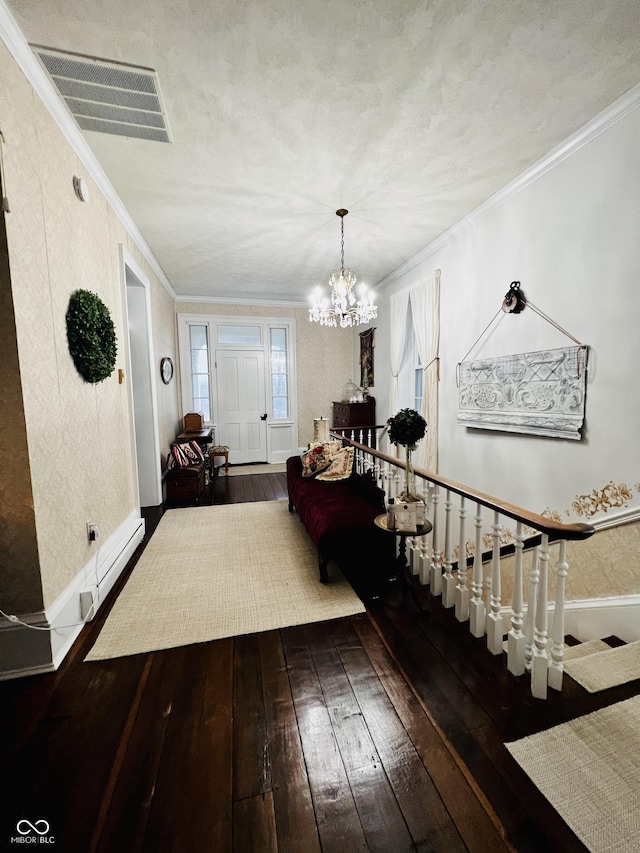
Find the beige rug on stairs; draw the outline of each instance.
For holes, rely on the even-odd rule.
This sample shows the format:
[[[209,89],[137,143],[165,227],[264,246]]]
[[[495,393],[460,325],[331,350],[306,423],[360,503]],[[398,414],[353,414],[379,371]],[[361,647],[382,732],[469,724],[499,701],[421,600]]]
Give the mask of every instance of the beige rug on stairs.
[[[590,692],[596,692],[640,678],[640,641],[613,648],[606,645],[604,651],[592,646],[594,652],[572,657],[567,654],[569,647],[565,649],[565,661],[564,668],[567,674]],[[577,650],[590,644],[582,644],[573,648]],[[637,847],[640,851],[640,839]]]
[[[635,697],[540,733],[506,745],[514,758],[552,805],[592,853],[631,853],[640,849],[640,697]]]
[[[330,564],[330,584],[319,583],[316,550],[297,514],[289,514],[286,500],[176,509],[166,512],[114,605],[96,642],[85,660],[93,660],[117,657],[336,618],[364,612],[365,608],[334,564]]]

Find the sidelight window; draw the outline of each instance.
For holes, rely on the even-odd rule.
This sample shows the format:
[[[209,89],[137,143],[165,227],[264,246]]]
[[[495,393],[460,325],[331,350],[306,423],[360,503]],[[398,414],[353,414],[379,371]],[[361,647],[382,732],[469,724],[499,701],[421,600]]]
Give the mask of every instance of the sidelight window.
[[[191,324],[189,328],[190,352],[190,368],[192,411],[203,413],[205,422],[211,423],[211,386],[208,325],[199,325]]]
[[[273,420],[287,420],[289,416],[289,381],[287,335],[287,328],[270,327],[270,374],[271,382],[272,414]]]

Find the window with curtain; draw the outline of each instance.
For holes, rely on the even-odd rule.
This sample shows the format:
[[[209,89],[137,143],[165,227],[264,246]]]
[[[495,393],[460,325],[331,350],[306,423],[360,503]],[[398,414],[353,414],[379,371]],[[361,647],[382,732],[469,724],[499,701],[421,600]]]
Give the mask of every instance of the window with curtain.
[[[390,406],[393,411],[406,407],[415,408],[428,423],[426,440],[420,443],[416,457],[417,465],[438,472],[438,364],[440,315],[440,270],[435,270],[403,291],[391,296],[391,369]]]

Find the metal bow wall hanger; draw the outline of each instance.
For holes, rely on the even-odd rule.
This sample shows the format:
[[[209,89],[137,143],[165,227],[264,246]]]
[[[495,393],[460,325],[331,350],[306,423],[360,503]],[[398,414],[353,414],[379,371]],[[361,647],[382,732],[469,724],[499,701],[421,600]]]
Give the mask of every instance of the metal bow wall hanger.
[[[459,387],[459,372],[460,364],[465,361],[501,313],[508,314],[519,314],[527,307],[559,331],[564,334],[581,348],[587,350],[588,346],[582,343],[558,324],[526,298],[524,293],[521,289],[520,281],[512,281],[508,291],[505,295],[500,308],[460,362],[456,365],[456,383]]]

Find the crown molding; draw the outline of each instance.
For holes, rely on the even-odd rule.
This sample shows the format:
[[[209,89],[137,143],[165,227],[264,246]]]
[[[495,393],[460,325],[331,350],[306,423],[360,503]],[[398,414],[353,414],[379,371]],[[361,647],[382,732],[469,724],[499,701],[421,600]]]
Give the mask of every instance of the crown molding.
[[[96,158],[74,120],[68,112],[36,58],[4,1],[0,0],[0,37],[58,126],[66,140],[77,155],[91,177],[108,202],[171,297],[176,298],[175,290]]]
[[[454,240],[488,214],[515,196],[520,192],[599,135],[617,123],[640,105],[640,85],[639,83],[615,101],[564,141],[469,213],[421,250],[377,283],[376,287],[387,287],[405,275]]]
[[[307,302],[281,300],[283,301],[265,299],[236,297],[222,297],[178,294],[174,297],[175,301],[180,303],[187,302],[209,304],[222,304],[256,306],[263,306],[281,308],[310,308]]]

